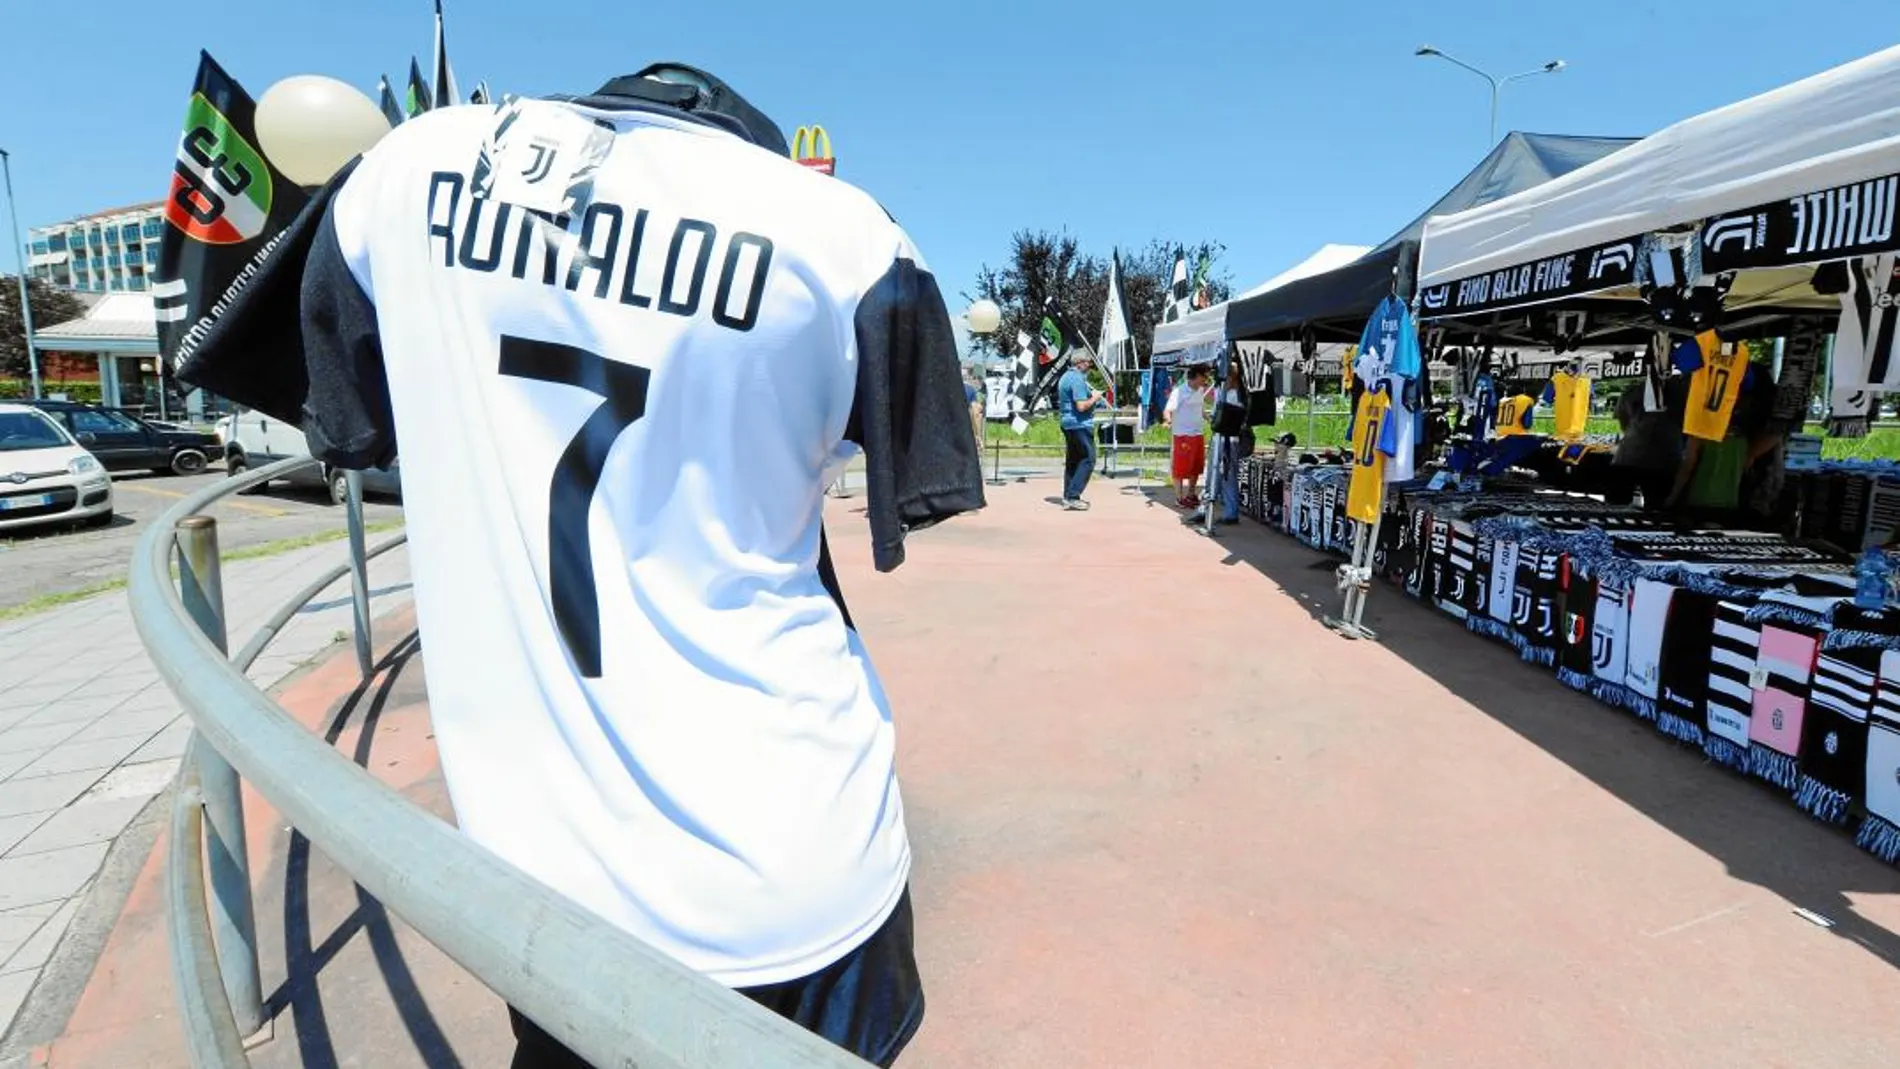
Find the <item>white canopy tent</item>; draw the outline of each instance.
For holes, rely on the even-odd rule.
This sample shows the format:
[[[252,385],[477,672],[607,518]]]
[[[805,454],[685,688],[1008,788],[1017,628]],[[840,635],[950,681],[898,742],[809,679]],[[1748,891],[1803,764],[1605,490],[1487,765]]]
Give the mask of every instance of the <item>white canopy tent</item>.
[[[1152,353],[1159,355],[1174,353],[1189,353],[1184,362],[1211,362],[1227,339],[1226,325],[1228,308],[1232,302],[1265,293],[1300,279],[1327,272],[1355,261],[1371,250],[1369,246],[1326,244],[1294,267],[1227,301],[1192,313],[1174,322],[1157,324],[1154,331]]]
[[[1688,119],[1576,170],[1503,200],[1426,221],[1419,262],[1420,298],[1427,319],[1522,306],[1633,287],[1646,236],[1701,223],[1693,236],[1706,271],[1812,264],[1894,246],[1895,198],[1900,192],[1900,46],[1755,97]],[[1758,275],[1756,287],[1799,285],[1806,272]],[[1739,286],[1731,300],[1749,298]]]

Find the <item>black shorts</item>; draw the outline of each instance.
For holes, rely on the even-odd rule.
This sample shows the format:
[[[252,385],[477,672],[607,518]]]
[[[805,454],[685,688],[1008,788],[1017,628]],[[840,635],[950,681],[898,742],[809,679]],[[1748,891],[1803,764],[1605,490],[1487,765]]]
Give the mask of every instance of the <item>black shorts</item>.
[[[924,1013],[924,996],[914,953],[914,922],[908,889],[889,918],[865,943],[819,973],[784,983],[741,989],[739,993],[875,1065],[890,1067],[918,1029]],[[511,1069],[588,1069],[592,1067],[511,1006],[510,1017],[517,1043]]]

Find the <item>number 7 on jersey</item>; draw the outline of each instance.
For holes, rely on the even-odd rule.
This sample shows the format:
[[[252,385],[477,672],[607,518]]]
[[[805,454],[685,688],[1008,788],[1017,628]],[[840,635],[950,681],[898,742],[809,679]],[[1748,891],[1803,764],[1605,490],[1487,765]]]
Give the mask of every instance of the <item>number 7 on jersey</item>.
[[[498,371],[501,375],[579,387],[602,397],[602,402],[582,425],[555,465],[549,488],[549,578],[555,622],[583,678],[599,678],[602,673],[602,645],[597,592],[587,518],[608,454],[621,433],[644,415],[650,376],[648,368],[608,360],[596,353],[563,344],[505,335],[500,338]]]

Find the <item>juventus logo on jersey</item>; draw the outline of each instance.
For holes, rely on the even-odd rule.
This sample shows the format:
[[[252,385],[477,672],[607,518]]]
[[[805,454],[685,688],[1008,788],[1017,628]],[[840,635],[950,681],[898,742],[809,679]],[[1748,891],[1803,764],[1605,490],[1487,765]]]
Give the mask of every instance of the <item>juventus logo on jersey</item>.
[[[522,173],[524,180],[531,184],[537,184],[545,180],[551,171],[558,152],[558,146],[548,139],[536,138],[528,148],[534,154]]]
[[[590,119],[552,102],[510,98],[497,108],[495,125],[481,146],[468,184],[474,200],[492,200],[556,216],[566,216],[586,208],[591,201],[595,177],[615,141],[614,125],[602,119]]]

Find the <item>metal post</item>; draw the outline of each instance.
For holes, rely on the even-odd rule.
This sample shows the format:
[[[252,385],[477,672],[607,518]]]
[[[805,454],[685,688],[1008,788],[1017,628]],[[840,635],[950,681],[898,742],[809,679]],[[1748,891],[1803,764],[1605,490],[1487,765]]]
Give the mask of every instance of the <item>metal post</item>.
[[[263,1027],[264,1019],[240,780],[234,769],[214,748],[200,740],[194,747],[206,814],[208,868],[213,893],[209,905],[221,977],[240,1033],[249,1036]],[[216,522],[209,516],[188,516],[177,524],[177,538],[182,602],[195,623],[221,653],[228,653]]]
[[[1210,437],[1210,455],[1207,462],[1207,470],[1204,480],[1204,491],[1202,501],[1202,533],[1210,537],[1214,534],[1216,509],[1219,505],[1221,479],[1219,467],[1223,453],[1223,436],[1214,432]]]
[[[1490,109],[1490,120],[1488,144],[1493,147],[1497,146],[1498,139],[1497,130],[1500,104],[1501,84],[1497,79],[1486,76],[1491,84]]]
[[[22,321],[29,368],[31,395],[35,400],[42,397],[39,363],[33,340],[34,328],[30,306],[30,296],[27,276],[28,268],[26,246],[21,242],[17,218],[17,209],[11,184],[10,153],[0,148],[0,175],[4,175],[5,190],[8,203],[12,238],[19,264],[18,282],[20,291]]]
[[[361,472],[349,470],[346,474],[346,508],[353,610],[353,629],[355,650],[362,678],[368,679],[372,673],[373,661],[369,595],[367,576],[367,551],[364,523]]]

